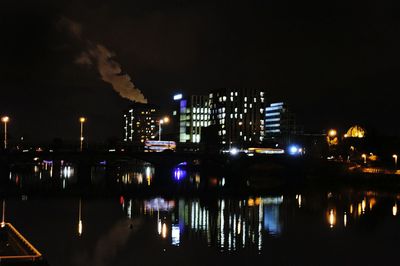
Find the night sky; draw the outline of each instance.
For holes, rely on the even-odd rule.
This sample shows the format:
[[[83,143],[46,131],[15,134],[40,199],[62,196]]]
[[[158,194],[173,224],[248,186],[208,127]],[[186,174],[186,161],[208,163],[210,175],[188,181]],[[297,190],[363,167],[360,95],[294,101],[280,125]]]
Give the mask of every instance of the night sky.
[[[24,136],[27,141],[51,141],[56,137],[68,140],[79,137],[78,116],[88,116],[87,129],[89,141],[102,141],[112,136],[122,137],[122,113],[131,102],[119,96],[110,83],[103,80],[97,64],[98,44],[113,56],[107,63],[123,72],[108,78],[124,78],[129,75],[133,83],[144,95],[150,103],[158,104],[167,111],[173,94],[177,92],[207,94],[210,89],[225,87],[240,88],[245,87],[266,89],[268,101],[285,100],[297,114],[298,123],[304,125],[305,131],[319,131],[332,127],[346,128],[354,124],[362,124],[383,134],[400,134],[400,124],[396,123],[398,115],[396,91],[399,87],[400,41],[400,12],[394,1],[273,1],[267,0],[228,1],[182,0],[103,1],[99,0],[19,1],[2,1],[0,12],[1,47],[0,74],[0,113],[11,116],[10,133],[14,139]]]

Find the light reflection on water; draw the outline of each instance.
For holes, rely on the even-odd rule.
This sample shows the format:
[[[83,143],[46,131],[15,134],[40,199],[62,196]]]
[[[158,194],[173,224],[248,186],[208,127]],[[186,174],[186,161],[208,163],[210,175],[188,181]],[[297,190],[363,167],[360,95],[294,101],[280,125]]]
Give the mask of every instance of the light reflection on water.
[[[261,251],[263,240],[263,234],[273,236],[280,236],[283,224],[282,223],[280,213],[280,207],[283,202],[283,196],[251,199],[240,200],[230,200],[220,199],[215,207],[203,205],[199,199],[189,200],[167,200],[160,198],[156,198],[144,201],[143,206],[136,204],[132,204],[132,200],[129,200],[130,204],[126,205],[121,205],[128,218],[132,217],[132,213],[136,213],[154,218],[153,224],[161,238],[168,239],[172,246],[180,246],[182,239],[186,236],[195,235],[204,239],[208,246],[217,246],[223,251],[233,251],[247,247],[253,247]]]
[[[37,160],[32,164],[28,164],[12,168],[9,174],[9,179],[20,188],[29,190],[32,189],[45,190],[50,188],[57,190],[64,190],[77,185],[80,171],[77,164],[68,162],[61,160],[55,161]],[[104,186],[111,180],[112,183],[128,187],[131,186],[150,186],[153,181],[155,169],[150,163],[138,163],[119,165],[108,167],[105,162],[101,162],[97,165],[87,167],[90,172],[86,173],[89,177],[90,183],[93,187],[100,186]]]
[[[400,234],[400,225],[397,213],[398,196],[367,191],[368,192],[340,192],[305,193],[293,195],[252,196],[243,198],[187,199],[168,199],[157,197],[144,200],[123,197],[108,199],[79,199],[10,201],[7,217],[12,222],[34,242],[49,260],[50,265],[130,265],[136,260],[154,265],[158,262],[173,266],[173,261],[163,261],[163,254],[177,254],[181,257],[189,256],[187,252],[194,249],[200,254],[211,254],[209,260],[203,257],[198,263],[191,261],[190,264],[201,265],[200,261],[209,265],[216,261],[216,253],[234,254],[239,261],[250,254],[265,256],[281,264],[285,262],[280,256],[284,250],[288,252],[297,252],[298,259],[310,249],[318,249],[320,253],[312,255],[322,259],[311,264],[321,265],[336,245],[344,245],[353,253],[356,248],[380,257],[393,248]],[[343,250],[334,252],[338,259],[343,259],[350,255]],[[65,254],[58,251],[57,244],[61,241],[69,253]],[[384,239],[388,240],[380,243],[380,249],[370,250],[372,244]],[[311,247],[301,243],[309,238],[313,240]],[[323,242],[327,249],[319,250]],[[353,247],[354,240],[359,247]]]

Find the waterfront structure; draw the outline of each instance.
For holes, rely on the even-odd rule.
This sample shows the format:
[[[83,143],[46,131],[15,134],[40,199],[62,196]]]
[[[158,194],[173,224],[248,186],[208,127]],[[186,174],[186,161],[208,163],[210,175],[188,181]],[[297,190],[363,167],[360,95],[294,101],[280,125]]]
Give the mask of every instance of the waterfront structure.
[[[245,88],[239,89],[232,89],[225,88],[213,90],[209,95],[210,109],[210,119],[211,125],[216,126],[218,136],[220,139],[222,145],[226,147],[231,147],[235,146],[242,147],[261,143],[264,137],[264,122],[265,100],[265,91],[258,89]]]
[[[272,103],[267,107],[265,109],[265,141],[271,141],[282,142],[286,144],[290,143],[291,137],[292,135],[296,134],[296,123],[294,115],[289,109],[286,103],[282,102],[278,102],[276,103]]]
[[[177,142],[184,143],[200,143],[201,139],[202,131],[204,128],[209,126],[210,111],[208,97],[205,95],[192,95],[185,97],[181,94],[176,94],[173,98],[175,102],[175,107],[173,111],[173,124],[175,139]]]
[[[43,258],[41,253],[10,223],[7,223],[3,221],[0,226],[0,264],[2,265],[3,261],[7,265],[43,265]]]
[[[365,129],[360,126],[356,125],[350,128],[344,136],[346,138],[363,138],[365,135]]]
[[[154,105],[138,103],[135,103],[124,114],[125,125],[124,126],[124,142],[136,142],[143,143],[147,140],[152,140],[158,137],[159,131],[158,119],[159,119],[156,107]]]

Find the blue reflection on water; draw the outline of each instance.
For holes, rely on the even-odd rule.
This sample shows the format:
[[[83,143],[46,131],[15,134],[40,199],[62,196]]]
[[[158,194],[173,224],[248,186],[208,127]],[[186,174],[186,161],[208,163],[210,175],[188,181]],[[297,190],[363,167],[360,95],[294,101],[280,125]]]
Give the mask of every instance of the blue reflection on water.
[[[174,179],[178,181],[184,179],[187,175],[187,171],[178,167],[174,168]]]

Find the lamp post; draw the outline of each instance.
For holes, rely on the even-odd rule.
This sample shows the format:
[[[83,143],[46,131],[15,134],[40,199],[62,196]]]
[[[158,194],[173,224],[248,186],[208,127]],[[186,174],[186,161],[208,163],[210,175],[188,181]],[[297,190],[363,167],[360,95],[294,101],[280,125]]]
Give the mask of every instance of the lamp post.
[[[84,139],[83,134],[83,125],[86,121],[86,118],[85,117],[81,117],[79,118],[80,126],[80,150],[82,153],[83,147],[83,143]]]
[[[393,154],[392,158],[393,157],[394,158],[395,168],[396,170],[397,168],[397,156],[398,158],[397,154]]]
[[[1,120],[4,124],[4,149],[7,149],[7,123],[9,122],[10,118],[7,116],[3,116],[1,119]]]
[[[159,141],[161,141],[161,135],[162,129],[161,125],[165,123],[168,123],[169,121],[169,117],[165,117],[159,120]]]

